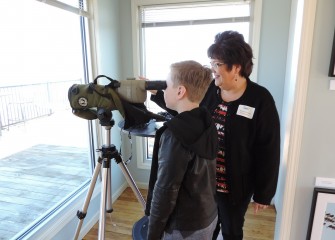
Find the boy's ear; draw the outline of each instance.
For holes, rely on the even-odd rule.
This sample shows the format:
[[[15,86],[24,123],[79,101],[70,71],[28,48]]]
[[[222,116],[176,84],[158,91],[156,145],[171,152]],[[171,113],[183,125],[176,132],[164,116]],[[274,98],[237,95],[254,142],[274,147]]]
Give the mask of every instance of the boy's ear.
[[[177,99],[182,99],[186,94],[186,90],[185,86],[182,86],[182,85],[178,87],[177,94]]]

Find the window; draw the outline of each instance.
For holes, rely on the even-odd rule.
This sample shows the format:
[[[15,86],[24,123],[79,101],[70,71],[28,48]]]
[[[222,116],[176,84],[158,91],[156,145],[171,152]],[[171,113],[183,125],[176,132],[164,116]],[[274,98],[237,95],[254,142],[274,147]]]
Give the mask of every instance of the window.
[[[86,1],[82,0],[63,1],[45,0],[46,4],[33,0],[1,0],[0,5],[2,12],[0,19],[0,29],[1,33],[0,44],[0,149],[0,190],[1,194],[0,207],[0,236],[4,239],[20,239],[36,225],[40,224],[70,198],[91,179],[93,164],[89,130],[93,127],[88,121],[77,118],[72,114],[67,97],[70,86],[75,83],[87,83],[90,75],[88,45],[85,36],[87,29],[87,17]]]
[[[164,80],[168,71],[171,63],[184,60],[195,60],[204,65],[208,65],[207,48],[213,43],[215,34],[227,30],[234,30],[243,34],[245,38],[252,46],[254,51],[254,55],[257,56],[257,39],[259,28],[259,9],[261,5],[261,1],[257,1],[257,7],[254,1],[193,1],[189,3],[176,3],[176,1],[158,1],[146,1],[134,0],[133,3],[134,28],[133,32],[137,34],[137,40],[135,50],[135,59],[139,59],[139,65],[135,67],[135,72],[152,80]],[[138,158],[138,167],[142,168],[146,168],[150,166],[151,153],[154,139],[150,138],[146,139],[142,138],[137,141],[138,146],[137,151],[138,156],[144,156]],[[156,112],[163,111],[157,105],[149,100],[146,104],[149,110]],[[254,69],[257,69],[257,57],[256,58]],[[253,75],[258,71],[256,70]]]

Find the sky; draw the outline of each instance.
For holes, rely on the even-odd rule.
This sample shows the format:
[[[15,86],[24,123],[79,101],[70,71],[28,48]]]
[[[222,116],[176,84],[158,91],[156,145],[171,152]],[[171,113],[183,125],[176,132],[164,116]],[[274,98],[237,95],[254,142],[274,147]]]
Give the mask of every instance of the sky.
[[[82,73],[81,37],[80,36],[79,17],[35,0],[21,0],[19,5],[18,1],[4,0],[0,0],[0,7],[3,11],[0,15],[0,29],[1,33],[0,44],[0,86],[35,83],[64,80],[80,78]]]

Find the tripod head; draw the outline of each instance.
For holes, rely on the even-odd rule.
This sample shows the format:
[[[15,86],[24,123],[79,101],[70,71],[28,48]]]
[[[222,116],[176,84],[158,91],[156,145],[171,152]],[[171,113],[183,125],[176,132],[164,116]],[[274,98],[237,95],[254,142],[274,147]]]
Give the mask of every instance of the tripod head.
[[[113,115],[111,110],[108,110],[104,108],[98,108],[97,110],[97,114],[96,114],[101,126],[109,127],[113,127],[115,123],[114,118],[113,120]]]

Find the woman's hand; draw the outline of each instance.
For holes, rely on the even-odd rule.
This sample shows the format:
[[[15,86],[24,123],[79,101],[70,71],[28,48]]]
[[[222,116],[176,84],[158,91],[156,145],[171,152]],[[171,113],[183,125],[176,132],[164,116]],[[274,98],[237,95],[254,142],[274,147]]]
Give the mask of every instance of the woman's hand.
[[[267,206],[269,205],[264,205],[254,202],[254,214],[256,214],[259,212],[257,211],[263,210],[269,207]]]
[[[157,91],[158,90],[148,90],[151,94],[156,95]],[[146,77],[139,76],[139,80],[144,80],[148,81],[150,79],[144,78]]]

